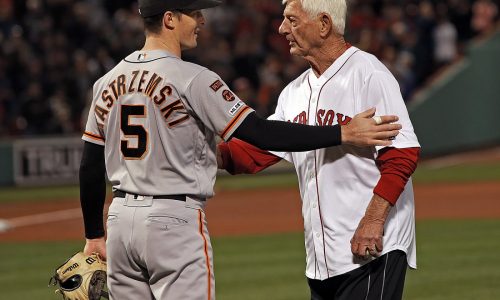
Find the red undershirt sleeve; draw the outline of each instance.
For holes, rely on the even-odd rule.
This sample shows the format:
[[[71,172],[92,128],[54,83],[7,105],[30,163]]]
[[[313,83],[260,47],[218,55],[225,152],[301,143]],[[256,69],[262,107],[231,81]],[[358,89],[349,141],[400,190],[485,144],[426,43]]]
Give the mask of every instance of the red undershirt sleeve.
[[[236,138],[232,138],[228,143],[221,142],[218,146],[218,149],[221,153],[223,164],[222,168],[234,175],[237,174],[254,174],[263,170],[270,166],[275,164],[281,160],[281,158],[272,154],[268,151],[262,150],[250,144]]]
[[[406,148],[402,149],[392,148],[386,148],[381,150],[376,162],[381,174],[381,178],[374,189],[374,193],[385,199],[393,205],[396,203],[406,184],[416,168],[420,152],[420,148]],[[254,174],[261,171],[270,166],[278,162],[282,159],[266,151],[238,139],[234,138],[228,143],[221,142],[218,146],[223,162],[222,168],[226,169],[231,174]]]
[[[381,174],[381,177],[374,189],[374,193],[385,199],[393,205],[396,203],[406,184],[416,168],[420,152],[420,148],[404,148],[400,149],[396,148],[384,148],[379,153],[376,162]]]

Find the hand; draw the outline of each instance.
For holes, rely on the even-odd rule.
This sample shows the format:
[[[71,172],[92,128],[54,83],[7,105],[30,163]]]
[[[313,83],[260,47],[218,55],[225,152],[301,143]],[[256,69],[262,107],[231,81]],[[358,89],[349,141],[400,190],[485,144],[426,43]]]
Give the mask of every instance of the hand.
[[[351,240],[351,250],[354,256],[365,260],[370,258],[370,256],[375,257],[379,257],[383,249],[383,234],[385,222],[386,219],[391,207],[390,203],[377,195],[374,195],[366,211],[365,215],[361,220]]]
[[[377,125],[376,121],[372,118],[375,114],[375,108],[372,108],[356,115],[354,117],[347,125],[342,126],[341,131],[343,144],[348,144],[361,147],[372,146],[389,146],[393,143],[389,141],[399,134],[399,130],[403,127],[399,124],[390,124],[399,120],[398,116],[380,116],[381,123]]]
[[[86,255],[90,255],[93,253],[98,253],[101,259],[105,261],[107,257],[106,254],[106,244],[105,239],[103,236],[102,238],[90,239],[86,239],[86,244],[84,248],[83,253]]]

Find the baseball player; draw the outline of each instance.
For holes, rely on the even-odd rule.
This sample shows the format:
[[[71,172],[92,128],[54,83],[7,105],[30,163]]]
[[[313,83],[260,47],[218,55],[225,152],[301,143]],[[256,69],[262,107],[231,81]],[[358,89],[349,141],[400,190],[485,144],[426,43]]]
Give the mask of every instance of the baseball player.
[[[369,148],[361,148],[345,145],[304,152],[266,152],[236,139],[219,145],[219,163],[231,173],[255,173],[284,158],[294,164],[298,176],[305,230],[305,243],[307,259],[306,273],[313,300],[348,299],[401,299],[407,266],[416,268],[413,189],[410,177],[416,167],[419,151],[419,146],[396,80],[384,65],[375,57],[348,44],[343,38],[347,8],[345,0],[285,0],[284,19],[280,27],[280,33],[286,37],[290,44],[291,54],[303,57],[310,63],[310,68],[287,86],[280,95],[276,111],[269,119],[319,126],[328,126],[348,123],[354,115],[368,107],[376,106],[378,112],[398,115],[403,128],[390,147],[380,146]]]
[[[94,84],[93,99],[83,139],[85,143],[80,171],[81,203],[87,240],[84,250],[86,254],[96,252],[107,259],[109,293],[111,299],[215,299],[212,251],[204,211],[206,199],[212,197],[216,171],[216,134],[226,141],[234,136],[266,149],[284,151],[302,151],[342,144],[365,145],[391,145],[389,138],[398,134],[400,124],[389,124],[397,120],[397,116],[383,116],[379,123],[371,119],[375,111],[368,110],[355,117],[349,125],[341,126],[318,127],[264,120],[256,116],[252,109],[236,96],[219,76],[203,67],[181,60],[181,51],[196,47],[198,34],[205,21],[201,9],[213,7],[221,3],[217,0],[139,0],[139,9],[145,25],[146,39],[144,48],[131,54]],[[113,187],[113,201],[109,209],[107,221],[107,241],[102,220],[105,195],[105,172]]]

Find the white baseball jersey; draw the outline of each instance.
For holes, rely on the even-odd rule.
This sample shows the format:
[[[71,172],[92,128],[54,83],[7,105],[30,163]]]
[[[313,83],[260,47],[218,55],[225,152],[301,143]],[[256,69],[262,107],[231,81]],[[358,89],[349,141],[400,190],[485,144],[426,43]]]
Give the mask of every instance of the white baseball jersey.
[[[135,51],[94,84],[92,103],[83,140],[105,146],[105,156],[107,175],[114,188],[128,192],[143,195],[166,195],[183,194],[206,198],[213,196],[213,187],[217,170],[216,157],[216,134],[227,140],[252,110],[239,99],[216,74],[201,66],[187,62],[165,51]]]
[[[303,205],[302,210],[305,228],[305,244],[307,257],[306,276],[312,279],[324,279],[348,272],[361,266],[362,262],[355,260],[351,251],[350,241],[373,195],[373,190],[380,178],[380,173],[375,163],[379,147],[365,148],[344,145],[312,151],[291,153],[273,153],[293,163],[297,172]],[[355,115],[372,107],[376,107],[378,115],[397,115],[403,128],[393,142],[393,147],[399,148],[420,147],[396,80],[385,66],[375,57],[352,46],[325,71],[318,79],[310,68],[286,87],[281,93],[275,114],[268,119],[294,122],[318,126],[345,124]],[[383,254],[397,249],[407,253],[409,267],[416,267],[414,204],[412,184],[410,179],[397,202],[391,210],[385,225],[383,241]]]

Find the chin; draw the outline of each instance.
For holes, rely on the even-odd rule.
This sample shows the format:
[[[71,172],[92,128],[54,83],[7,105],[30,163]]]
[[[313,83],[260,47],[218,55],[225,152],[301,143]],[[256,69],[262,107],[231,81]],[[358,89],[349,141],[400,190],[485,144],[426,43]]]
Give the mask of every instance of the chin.
[[[294,48],[290,48],[290,54],[296,56],[301,56],[304,54],[298,49]]]
[[[187,43],[181,46],[181,49],[184,50],[188,50],[193,49],[197,47],[197,42],[195,41],[196,42],[188,43]]]
[[[197,47],[198,44],[196,36],[189,44],[190,44],[189,46],[193,48]]]

